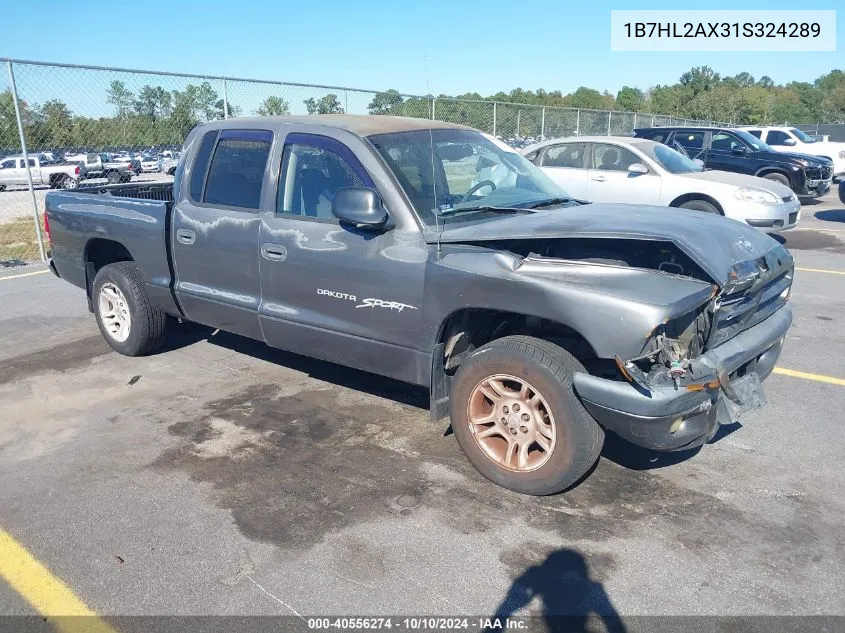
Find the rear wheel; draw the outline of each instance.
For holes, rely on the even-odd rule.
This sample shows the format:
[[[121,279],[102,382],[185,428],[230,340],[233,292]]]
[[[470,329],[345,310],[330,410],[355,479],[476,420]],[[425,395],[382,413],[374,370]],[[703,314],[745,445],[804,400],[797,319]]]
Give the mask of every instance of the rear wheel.
[[[121,174],[116,171],[111,171],[107,173],[107,179],[110,184],[118,184],[121,180]]]
[[[6,185],[0,185],[0,192],[4,191],[6,189]]]
[[[74,189],[78,187],[78,181],[74,178],[70,176],[64,176],[58,185],[63,189]]]
[[[481,474],[501,486],[524,494],[541,495],[556,493],[573,485],[587,473],[597,460],[603,443],[604,432],[592,418],[575,395],[572,383],[574,373],[585,370],[577,360],[559,346],[529,336],[509,336],[481,346],[461,365],[454,379],[450,405],[452,427],[459,444],[470,461]]]
[[[720,215],[719,209],[711,203],[707,201],[698,199],[695,199],[684,202],[678,207],[693,210]]]
[[[98,325],[103,336],[115,351],[128,356],[139,356],[153,351],[160,346],[163,341],[166,321],[166,314],[151,303],[144,286],[143,281],[134,262],[118,262],[101,267],[94,280],[92,291],[93,304]]]
[[[788,177],[780,173],[770,173],[763,176],[763,178],[779,183],[787,187],[791,188],[791,186]]]

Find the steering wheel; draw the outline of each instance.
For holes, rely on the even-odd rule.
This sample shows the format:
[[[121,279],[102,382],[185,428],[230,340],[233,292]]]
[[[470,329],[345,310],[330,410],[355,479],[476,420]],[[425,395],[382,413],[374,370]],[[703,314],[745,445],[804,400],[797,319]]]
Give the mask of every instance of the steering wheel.
[[[496,189],[496,185],[493,181],[489,180],[484,180],[471,187],[467,193],[460,199],[459,203],[467,202],[474,193],[480,189],[486,186],[491,186],[493,191],[497,190]]]

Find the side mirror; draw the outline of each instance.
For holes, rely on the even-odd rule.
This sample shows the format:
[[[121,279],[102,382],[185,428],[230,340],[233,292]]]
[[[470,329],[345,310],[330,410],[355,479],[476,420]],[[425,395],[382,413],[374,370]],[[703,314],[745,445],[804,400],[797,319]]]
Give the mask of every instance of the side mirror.
[[[632,163],[627,170],[630,174],[639,175],[647,174],[649,170],[646,166],[640,163]]]
[[[705,164],[703,160],[698,158],[694,158],[693,161],[696,165],[702,169],[704,169]]]
[[[797,144],[795,140],[791,138],[786,138],[782,143],[782,145],[787,146],[794,146]]]
[[[732,146],[731,151],[735,154],[740,154],[738,155],[744,154],[748,151],[746,147],[741,145],[736,145],[738,146]]]
[[[380,227],[384,225],[389,217],[378,193],[369,188],[361,187],[345,187],[336,190],[332,208],[333,215],[342,221],[352,224],[373,227]]]

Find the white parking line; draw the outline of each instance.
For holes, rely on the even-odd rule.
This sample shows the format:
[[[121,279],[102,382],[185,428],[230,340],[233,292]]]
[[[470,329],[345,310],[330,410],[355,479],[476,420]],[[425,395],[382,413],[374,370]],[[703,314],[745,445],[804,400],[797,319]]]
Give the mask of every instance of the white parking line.
[[[43,274],[50,272],[49,270],[41,270],[37,271],[7,276],[0,276],[0,281],[21,278],[26,277]]]

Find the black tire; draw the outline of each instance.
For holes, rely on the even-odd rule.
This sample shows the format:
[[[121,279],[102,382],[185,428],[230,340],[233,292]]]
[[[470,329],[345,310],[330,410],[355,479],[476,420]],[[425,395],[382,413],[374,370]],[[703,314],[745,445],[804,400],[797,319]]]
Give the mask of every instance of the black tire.
[[[572,381],[574,373],[585,370],[581,363],[560,346],[533,337],[519,335],[497,339],[481,347],[462,363],[454,379],[450,399],[450,413],[453,431],[462,450],[476,469],[489,480],[510,490],[529,495],[547,495],[562,491],[577,483],[596,463],[603,444],[604,432],[583,406],[574,392]],[[519,472],[506,468],[487,455],[476,440],[468,418],[470,397],[477,386],[486,378],[498,374],[505,374],[528,381],[546,401],[554,419],[556,439],[548,459],[534,470]]]
[[[791,185],[789,179],[786,175],[775,172],[765,174],[763,178],[777,182],[791,189]]]
[[[78,184],[77,180],[70,176],[64,176],[59,183],[59,187],[63,189],[73,189],[77,188]]]
[[[95,316],[102,335],[114,350],[126,356],[140,356],[151,352],[160,347],[163,342],[167,318],[165,313],[152,304],[144,287],[143,281],[134,262],[125,261],[106,265],[97,272],[92,289],[92,296]],[[129,335],[123,342],[113,337],[104,324],[99,304],[99,299],[102,288],[107,283],[115,284],[126,300],[130,319]]]
[[[0,192],[2,192],[6,189],[6,185],[0,185]]]
[[[110,184],[117,184],[121,182],[121,174],[116,171],[109,171],[106,176],[107,179]]]
[[[694,200],[689,200],[678,206],[681,208],[693,210],[720,215],[719,209],[713,204],[707,201],[699,199],[692,199]]]

